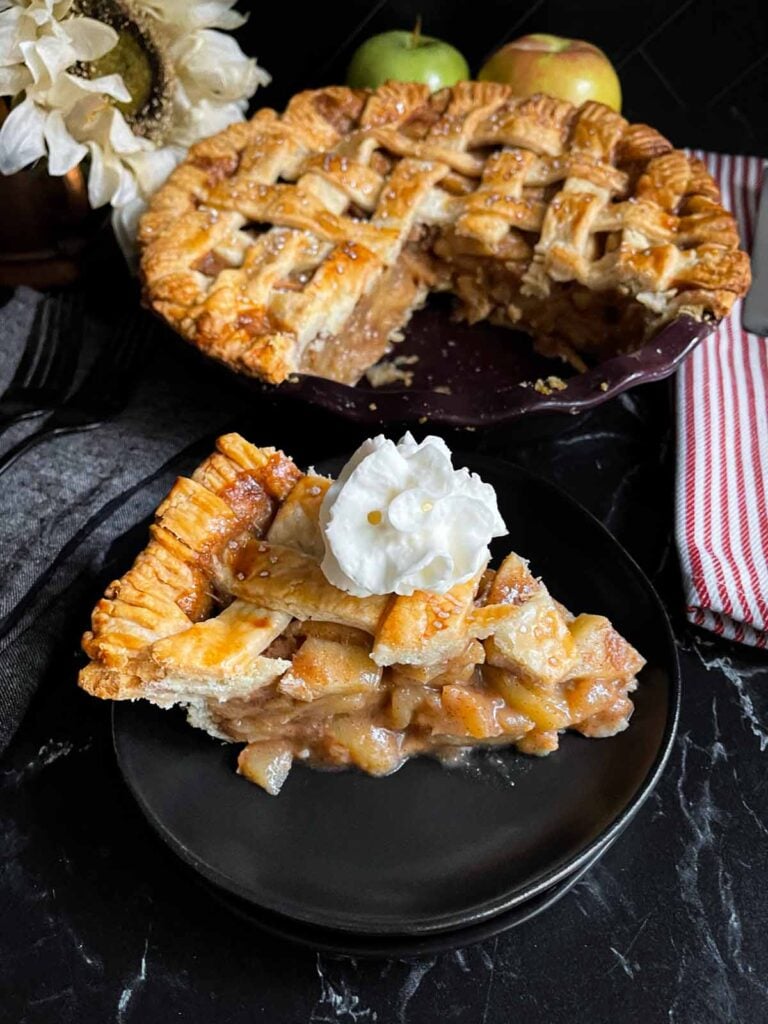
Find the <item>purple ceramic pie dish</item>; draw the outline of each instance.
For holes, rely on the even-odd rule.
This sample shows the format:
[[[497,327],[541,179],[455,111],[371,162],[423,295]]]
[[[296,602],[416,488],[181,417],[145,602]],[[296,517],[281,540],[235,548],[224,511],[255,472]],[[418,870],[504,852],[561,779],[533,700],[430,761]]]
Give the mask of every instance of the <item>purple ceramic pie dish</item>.
[[[274,388],[244,376],[238,379],[258,392],[298,399],[356,422],[380,425],[390,422],[482,427],[559,414],[561,419],[590,409],[639,384],[660,380],[672,374],[697,343],[714,329],[715,324],[682,317],[666,325],[655,338],[639,350],[611,358],[579,375],[563,362],[536,354],[528,335],[486,323],[469,325],[452,321],[444,304],[437,302],[414,314],[403,342],[397,344],[389,357],[406,377],[374,388],[365,377],[354,387],[318,377],[299,375]],[[563,381],[554,388],[546,383],[553,377]]]

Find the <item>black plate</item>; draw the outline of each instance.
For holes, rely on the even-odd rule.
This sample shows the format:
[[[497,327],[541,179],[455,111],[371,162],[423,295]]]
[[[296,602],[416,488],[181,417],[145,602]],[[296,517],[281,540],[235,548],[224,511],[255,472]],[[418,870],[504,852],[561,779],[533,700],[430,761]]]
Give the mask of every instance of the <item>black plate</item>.
[[[367,958],[420,957],[466,947],[489,939],[522,925],[551,907],[570,891],[597,862],[613,843],[609,842],[599,847],[598,851],[575,871],[543,892],[515,908],[469,926],[445,932],[416,935],[361,935],[308,925],[261,909],[208,883],[202,883],[210,897],[243,920],[260,930],[281,940],[322,952]]]
[[[521,905],[573,873],[622,828],[651,791],[667,759],[676,726],[679,698],[677,659],[668,620],[656,594],[639,568],[597,520],[554,486],[504,462],[473,457],[462,460],[495,487],[510,536],[494,543],[496,559],[511,547],[527,556],[555,595],[571,608],[606,614],[647,659],[630,728],[614,738],[599,741],[566,734],[557,753],[545,759],[526,758],[510,750],[477,756],[473,769],[446,769],[428,758],[418,759],[384,780],[353,772],[317,772],[297,765],[278,798],[271,798],[234,774],[236,750],[187,727],[180,712],[163,712],[143,702],[115,704],[113,717],[114,739],[121,770],[147,818],[174,850],[208,880],[259,907],[317,926],[366,934],[421,934],[465,927]]]

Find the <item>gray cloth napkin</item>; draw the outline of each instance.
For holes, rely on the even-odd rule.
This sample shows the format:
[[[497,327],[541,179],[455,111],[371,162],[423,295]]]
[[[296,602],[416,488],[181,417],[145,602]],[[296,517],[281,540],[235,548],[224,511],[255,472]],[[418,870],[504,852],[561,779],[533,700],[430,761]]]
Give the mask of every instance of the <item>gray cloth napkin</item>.
[[[178,474],[189,471],[210,448],[212,438],[228,426],[233,414],[232,400],[224,402],[203,366],[192,373],[177,365],[173,350],[148,316],[147,329],[160,344],[151,344],[146,366],[130,403],[120,415],[94,430],[44,441],[0,475],[0,752],[10,741],[44,672],[50,667],[51,652],[68,630],[87,626],[87,599],[94,590],[94,583],[107,570],[115,540],[150,515]],[[18,289],[0,309],[0,391],[9,383],[32,326],[37,304],[45,298],[30,289]],[[87,328],[71,342],[83,346],[82,363],[86,366],[94,349],[108,342],[115,320],[87,312]],[[42,418],[20,424],[0,435],[0,454],[44,422]],[[137,536],[132,554],[143,544]],[[126,564],[116,564],[114,572],[122,571]]]

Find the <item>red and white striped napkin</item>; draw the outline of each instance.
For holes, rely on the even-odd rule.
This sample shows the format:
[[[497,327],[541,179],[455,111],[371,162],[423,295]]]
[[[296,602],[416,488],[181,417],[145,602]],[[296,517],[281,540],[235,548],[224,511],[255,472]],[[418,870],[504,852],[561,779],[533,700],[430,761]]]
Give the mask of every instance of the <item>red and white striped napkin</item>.
[[[676,535],[684,582],[688,620],[727,638],[762,648],[768,648],[768,341],[744,330],[741,323],[741,302],[737,302],[731,314],[683,363],[677,377],[677,428]],[[736,216],[744,248],[751,250],[764,163],[758,158],[692,152],[704,161],[721,188],[723,203]]]

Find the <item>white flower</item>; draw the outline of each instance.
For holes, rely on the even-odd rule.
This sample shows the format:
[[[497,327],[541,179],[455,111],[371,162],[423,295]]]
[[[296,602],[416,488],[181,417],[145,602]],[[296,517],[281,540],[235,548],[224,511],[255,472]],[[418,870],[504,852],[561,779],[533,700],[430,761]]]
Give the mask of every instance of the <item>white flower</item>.
[[[252,59],[246,57],[235,40],[221,31],[237,28],[245,18],[232,9],[235,0],[122,0],[116,6],[146,29],[162,56],[166,82],[162,120],[149,131],[138,116],[125,116],[117,104],[131,104],[133,96],[119,71],[90,77],[93,65],[118,45],[119,33],[110,25],[81,12],[104,10],[103,4],[62,0],[0,0],[0,96],[8,97],[11,109],[0,129],[0,173],[12,174],[45,156],[51,175],[64,175],[87,157],[89,201],[94,208],[111,203],[116,234],[126,253],[135,248],[136,226],[148,198],[180,161],[191,144],[244,118],[248,100],[259,86],[269,82],[269,75]]]

